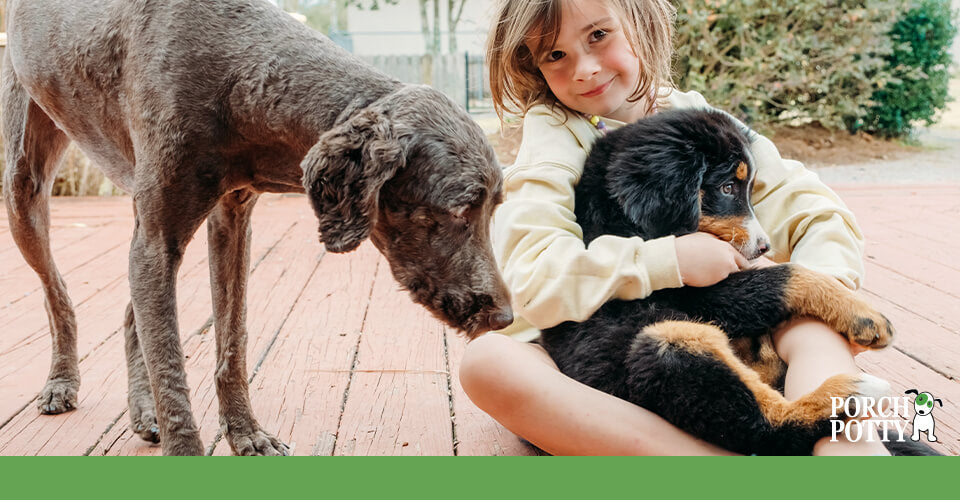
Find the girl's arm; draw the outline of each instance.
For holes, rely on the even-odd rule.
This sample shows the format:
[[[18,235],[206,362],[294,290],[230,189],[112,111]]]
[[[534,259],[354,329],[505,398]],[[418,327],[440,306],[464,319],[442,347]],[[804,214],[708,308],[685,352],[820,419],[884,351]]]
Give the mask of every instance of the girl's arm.
[[[508,171],[505,181],[505,201],[496,212],[493,228],[494,251],[500,264],[504,278],[512,294],[515,311],[540,330],[569,320],[582,321],[590,317],[599,307],[612,298],[628,300],[645,297],[657,289],[681,286],[674,236],[646,241],[640,239],[605,236],[593,240],[588,250],[582,239],[582,232],[575,220],[573,209],[573,187],[578,175],[564,166],[545,164]]]
[[[632,299],[644,297],[657,289],[682,286],[674,237],[647,240],[606,236],[594,240],[587,249],[582,239],[582,230],[576,222],[574,212],[574,187],[579,180],[588,147],[596,137],[596,130],[575,116],[569,116],[566,122],[543,105],[530,110],[524,118],[523,140],[515,164],[504,172],[504,201],[495,214],[492,232],[495,253],[513,298],[514,311],[540,330],[570,320],[583,321],[611,298]]]

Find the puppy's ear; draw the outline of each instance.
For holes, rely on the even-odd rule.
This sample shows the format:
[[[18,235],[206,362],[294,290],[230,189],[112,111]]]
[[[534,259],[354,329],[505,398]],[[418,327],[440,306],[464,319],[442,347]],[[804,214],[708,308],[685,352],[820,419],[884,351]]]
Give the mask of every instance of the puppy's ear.
[[[302,182],[319,220],[320,238],[330,252],[345,252],[353,250],[368,236],[377,218],[379,190],[404,165],[405,157],[400,143],[396,140],[389,119],[376,111],[368,109],[322,135],[318,141],[308,152],[301,164],[303,172]]]
[[[608,188],[612,196],[619,204],[625,216],[642,231],[646,238],[655,238],[674,234],[679,235],[697,231],[701,213],[700,192],[706,166],[699,154],[692,158],[688,154],[684,160],[677,158],[658,158],[641,166],[628,169],[616,169],[616,177],[608,177]]]

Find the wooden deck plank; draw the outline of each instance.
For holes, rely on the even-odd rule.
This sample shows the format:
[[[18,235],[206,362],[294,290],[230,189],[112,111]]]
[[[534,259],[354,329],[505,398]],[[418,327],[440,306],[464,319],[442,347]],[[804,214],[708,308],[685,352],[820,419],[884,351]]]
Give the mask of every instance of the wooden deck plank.
[[[61,231],[67,233],[66,242],[58,248],[53,249],[54,260],[71,293],[76,280],[70,277],[77,272],[84,270],[105,254],[119,250],[126,256],[129,252],[129,243],[133,225],[131,221],[116,221],[100,226],[89,228],[66,228]],[[6,269],[0,280],[0,309],[14,308],[20,310],[19,302],[32,296],[38,296],[42,299],[42,290],[41,283],[35,272],[28,266],[15,245],[4,259],[9,259],[13,265]],[[57,245],[51,240],[52,248]]]
[[[452,429],[448,391],[448,378],[446,373],[377,370],[365,372],[354,372],[334,451],[334,455],[453,455]]]
[[[955,309],[960,298],[951,296],[920,281],[904,276],[897,272],[878,265],[869,260],[865,262],[866,274],[863,290],[888,299],[902,308],[909,310],[926,319],[954,333],[960,333],[960,319]]]
[[[127,262],[127,251],[118,248],[113,252],[103,255],[102,265],[82,267],[83,271],[78,277],[89,280],[90,285],[71,291],[78,318],[78,353],[82,360],[91,353],[92,349],[108,339],[122,327],[124,309],[129,299],[129,288],[126,276],[126,266],[118,266],[117,262]],[[20,408],[35,397],[36,393],[43,385],[49,365],[50,349],[50,339],[45,310],[41,305],[33,309],[37,315],[31,319],[35,322],[23,331],[31,332],[28,337],[0,355],[0,393],[3,397],[0,406],[0,416],[6,416],[9,408]],[[178,303],[181,317],[190,318],[190,314],[182,315],[183,311],[197,304],[196,291],[209,281],[206,272],[206,248],[202,245],[194,245],[187,250],[178,280]],[[210,316],[210,309],[208,304],[204,310],[205,318]],[[9,389],[17,391],[15,398],[10,396]],[[87,384],[81,381],[81,393]],[[193,331],[185,328],[184,335]],[[100,283],[104,279],[109,279],[109,283]],[[189,321],[183,321],[183,325],[190,325]]]
[[[0,455],[81,455],[86,453],[100,438],[126,406],[126,368],[123,351],[122,332],[116,332],[111,339],[98,349],[90,358],[92,362],[81,363],[81,377],[82,381],[77,410],[60,415],[41,415],[32,403],[0,430]],[[112,387],[114,390],[99,390],[100,387]],[[127,425],[122,419],[118,425]]]
[[[86,257],[93,257],[97,255],[95,247],[109,242],[97,238],[98,234],[113,231],[122,232],[133,225],[127,226],[126,220],[113,218],[102,222],[52,227],[50,237],[51,249],[59,265],[63,252],[76,246],[78,250],[87,248]],[[14,282],[13,278],[15,274],[20,274],[28,270],[32,272],[20,253],[9,231],[0,234],[0,261],[7,263],[4,267],[5,273],[0,278],[0,285]],[[5,307],[8,303],[6,296],[0,295],[0,308]],[[5,292],[7,286],[0,288],[0,294]],[[0,209],[3,219],[6,220],[6,214]],[[34,276],[38,288],[39,280]],[[68,270],[61,268],[61,274]]]
[[[956,408],[956,402],[960,400],[960,384],[955,380],[948,379],[922,365],[896,349],[888,349],[881,351],[863,353],[856,358],[857,365],[866,372],[884,378],[891,383],[893,396],[903,396],[906,389],[916,389],[930,392],[945,402],[944,408],[937,408],[935,412],[936,432],[939,442],[929,444],[942,453],[953,455],[960,455],[960,412],[950,411]],[[912,421],[913,409],[909,410],[908,422]],[[907,432],[912,432],[912,422],[907,428]]]
[[[359,346],[356,370],[428,371],[438,373],[447,373],[444,343],[444,326],[424,308],[413,303],[406,292],[399,289],[385,260],[381,259],[378,266],[378,272],[370,298],[371,308],[368,312]]]
[[[924,258],[955,270],[960,270],[960,263],[956,258],[956,248],[951,234],[943,234],[936,228],[925,227],[921,221],[905,221],[899,224],[880,220],[883,215],[874,215],[870,218],[864,218],[860,223],[866,238],[865,258],[870,261],[878,258],[871,252],[875,246],[889,245],[899,249],[921,254]],[[923,279],[922,274],[915,279]]]
[[[31,340],[0,356],[0,417],[5,421],[16,413],[38,413],[35,403],[37,394],[45,384],[50,364],[51,343],[49,332],[39,332]],[[93,299],[78,306],[76,310],[78,331],[78,354],[85,359],[101,344],[120,331],[123,319],[123,306],[129,299],[127,281],[117,279]],[[87,390],[96,386],[88,383],[83,376],[81,368],[81,380],[80,397]],[[112,362],[125,369],[125,364],[122,357]],[[10,426],[0,428],[0,440]]]
[[[454,414],[455,453],[460,456],[525,456],[538,454],[536,449],[505,428],[476,406],[465,393],[459,380],[459,368],[467,341],[462,337],[448,330],[447,335],[448,352],[451,368],[452,402]]]
[[[264,359],[251,380],[252,405],[264,427],[294,446],[294,454],[407,454],[512,455],[535,454],[535,450],[478,410],[462,392],[457,375],[464,342],[397,289],[384,261],[368,243],[352,254],[323,256],[316,234],[316,223],[303,197],[264,196],[254,214],[254,270],[250,280],[248,363]],[[900,334],[894,349],[858,356],[860,368],[890,380],[897,392],[910,388],[931,391],[946,405],[936,413],[941,452],[960,454],[960,414],[947,410],[960,399],[957,362],[960,351],[960,299],[954,281],[960,274],[955,250],[960,243],[950,225],[960,213],[960,185],[839,187],[835,189],[854,211],[867,237],[867,273],[863,295],[894,320]],[[0,428],[0,454],[159,454],[159,447],[144,443],[127,429],[125,372],[120,327],[126,296],[126,248],[132,226],[129,198],[53,200],[53,244],[77,309],[83,358],[80,409],[61,416],[40,416],[31,403]],[[39,293],[18,297],[32,272],[11,280],[17,266],[25,266],[0,215],[0,255],[11,256],[0,260],[0,323],[9,327],[0,340],[0,371],[18,366],[9,388],[14,402],[27,405],[44,380],[49,361],[49,335]],[[178,307],[195,412],[207,445],[216,444],[215,454],[230,453],[225,441],[213,442],[219,426],[213,380],[214,346],[212,329],[200,330],[211,319],[205,240],[201,231],[190,246],[178,283]],[[99,236],[109,226],[119,226],[116,249],[99,250],[108,238]],[[0,408],[8,398],[0,375]],[[9,292],[15,305],[1,298]]]
[[[125,271],[126,254],[118,261],[123,263],[123,276],[97,295],[99,301],[90,305],[82,304],[77,307],[82,379],[80,394],[81,398],[81,408],[67,415],[82,414],[83,418],[101,419],[101,423],[114,421],[126,407],[125,395],[121,405],[115,408],[97,406],[106,413],[91,416],[81,411],[85,392],[94,391],[98,394],[105,392],[126,394],[126,378],[122,352],[122,335],[117,335],[122,323],[123,308],[128,300],[128,288]],[[178,277],[178,317],[181,323],[181,338],[188,337],[209,319],[211,314],[205,230],[201,228],[196,238],[201,242],[189,245]],[[8,383],[15,388],[19,388],[18,397],[28,402],[35,398],[36,390],[43,385],[49,361],[49,335],[44,327],[41,335],[37,335],[35,343],[42,355],[33,357],[31,362],[14,372],[15,380],[3,379],[2,390]],[[252,247],[252,254],[257,258],[274,246],[283,235],[286,226],[266,219],[254,223],[255,227],[259,226],[264,230],[260,238],[255,237]],[[118,365],[122,368],[120,375],[105,381],[89,382],[84,374],[85,366],[90,364]],[[103,352],[91,354],[83,347],[105,341],[107,336],[111,336],[110,341],[120,346],[120,357],[116,358]],[[82,443],[78,448],[55,449],[51,454],[73,454],[82,453],[95,443]],[[86,324],[85,320],[94,320],[96,315],[87,313],[87,308],[105,315],[97,325]],[[21,411],[28,417],[38,414],[31,404]],[[43,425],[44,420],[28,420],[22,425]],[[96,341],[90,339],[91,333],[106,332],[96,337]],[[14,432],[18,422],[11,421],[10,428]],[[126,420],[121,420],[121,427],[126,427]],[[101,433],[108,428],[105,423]],[[3,397],[4,404],[9,399]]]
[[[250,387],[253,409],[264,428],[277,429],[278,438],[290,445],[294,455],[332,455],[337,435],[344,395],[349,383],[357,346],[377,268],[379,255],[371,243],[365,243],[355,252],[348,254],[326,254],[284,324],[273,347],[254,376]],[[216,456],[230,454],[230,449],[225,440],[220,440],[215,451]]]
[[[896,306],[886,299],[870,293],[865,293],[866,300],[886,315],[895,326],[897,333],[892,347],[933,368],[945,376],[956,380],[960,379],[960,336],[906,309]]]
[[[386,264],[382,262],[379,266],[360,340],[354,374],[351,381],[334,454],[339,455],[367,454],[434,455],[451,455],[453,451],[451,412],[448,393],[449,372],[445,359],[444,326],[421,307],[414,304],[405,292],[399,290]]]

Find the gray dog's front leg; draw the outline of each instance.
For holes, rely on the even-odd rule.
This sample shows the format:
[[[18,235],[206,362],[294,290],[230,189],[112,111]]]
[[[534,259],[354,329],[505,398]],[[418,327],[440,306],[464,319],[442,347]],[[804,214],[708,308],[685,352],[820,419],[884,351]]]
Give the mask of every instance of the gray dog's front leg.
[[[209,256],[211,272],[211,287],[214,309],[217,355],[216,381],[221,428],[234,453],[238,455],[287,455],[290,448],[262,429],[256,420],[250,404],[246,363],[247,334],[245,301],[250,249],[250,217],[258,196],[254,193],[241,190],[226,194],[208,217]]]
[[[149,377],[137,336],[135,320],[132,302],[126,308],[124,324],[125,343],[128,377],[128,409],[131,425],[131,429],[145,440],[156,443],[160,442],[159,428],[157,423],[156,412],[153,395],[150,386]]]
[[[186,245],[208,211],[201,206],[191,206],[188,200],[195,199],[188,191],[190,184],[184,183],[176,194],[152,192],[137,193],[135,197],[136,225],[131,249],[129,276],[136,333],[147,369],[155,402],[164,455],[202,455],[204,451],[190,405],[190,388],[186,380],[185,361],[181,346],[177,318],[176,295],[176,277]],[[177,205],[172,206],[165,200],[176,200]]]

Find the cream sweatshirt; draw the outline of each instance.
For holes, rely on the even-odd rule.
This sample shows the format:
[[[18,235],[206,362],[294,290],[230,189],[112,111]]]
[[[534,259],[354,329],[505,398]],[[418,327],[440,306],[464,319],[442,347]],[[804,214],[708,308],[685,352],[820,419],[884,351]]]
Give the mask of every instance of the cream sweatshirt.
[[[580,178],[588,152],[601,133],[580,115],[541,105],[529,109],[523,120],[523,137],[515,163],[504,170],[504,203],[495,211],[492,232],[494,252],[512,297],[516,321],[501,332],[523,341],[535,340],[541,330],[566,321],[584,321],[610,299],[634,300],[645,297],[660,289],[682,286],[673,236],[649,240],[608,236],[599,237],[586,247],[574,214],[574,189]],[[837,195],[799,162],[782,159],[771,141],[755,133],[750,147],[758,167],[752,197],[757,218],[771,239],[771,250],[766,256],[777,262],[792,262],[834,276],[851,289],[859,288],[863,273],[863,237],[854,217]],[[674,91],[658,101],[658,109],[710,108],[700,93]],[[603,119],[610,130],[624,125],[618,121]]]

